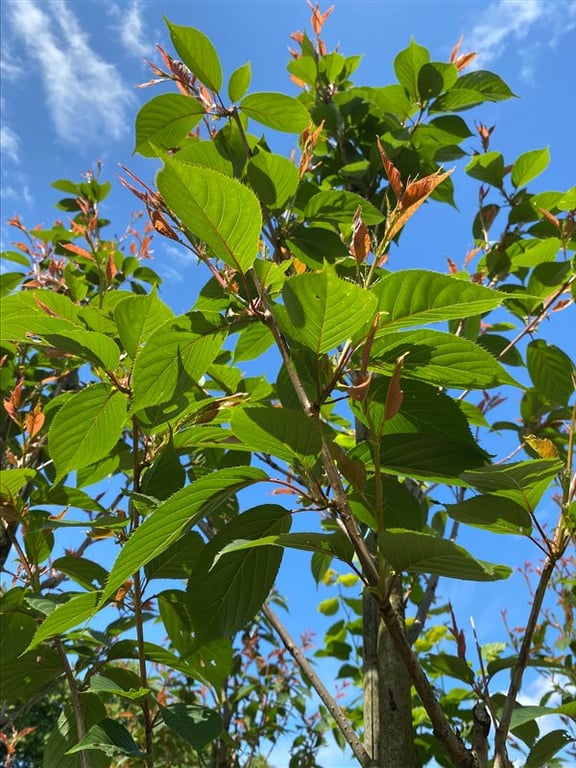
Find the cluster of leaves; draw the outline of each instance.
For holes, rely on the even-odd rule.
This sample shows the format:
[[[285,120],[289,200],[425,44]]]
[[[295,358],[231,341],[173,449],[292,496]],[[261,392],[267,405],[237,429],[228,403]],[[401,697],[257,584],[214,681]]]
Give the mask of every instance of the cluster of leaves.
[[[505,766],[508,736],[546,585],[567,547],[576,522],[571,473],[574,433],[572,361],[563,350],[539,337],[524,345],[550,313],[574,302],[575,191],[531,194],[526,187],[548,164],[547,150],[525,153],[509,164],[489,147],[492,129],[476,126],[482,150],[472,152],[465,171],[481,183],[473,234],[477,247],[447,274],[420,269],[389,271],[388,260],[409,220],[427,200],[454,204],[453,174],[440,165],[470,154],[462,145],[473,134],[460,112],[513,94],[491,71],[462,72],[471,58],[454,50],[448,63],[431,61],[428,50],[413,42],[394,59],[398,83],[380,88],[357,87],[350,79],[361,59],[327,51],[320,32],[327,17],[315,6],[312,17],[313,39],[299,32],[289,71],[301,94],[250,93],[250,64],[244,64],[225,83],[217,52],[203,32],[167,23],[178,60],[160,49],[165,69],[152,64],[156,82],[174,82],[179,92],[152,97],[136,117],[135,151],[163,162],[152,188],[128,172],[124,184],[144,203],[151,221],[126,254],[120,242],[104,240],[98,206],[109,190],[93,176],[81,184],[59,181],[55,187],[72,195],[58,205],[73,217],[69,225],[32,233],[13,221],[30,239],[4,255],[28,271],[3,274],[2,383],[5,405],[2,544],[18,552],[16,584],[3,595],[3,694],[15,707],[65,678],[71,695],[47,743],[45,766],[63,760],[100,766],[120,754],[154,766],[165,728],[174,732],[214,766],[234,764],[226,682],[238,675],[232,641],[260,611],[302,667],[306,663],[267,604],[286,547],[310,551],[316,580],[323,579],[335,558],[345,564],[376,602],[425,709],[415,709],[423,761],[476,759],[455,730],[473,719],[465,700],[482,700],[497,725],[494,765]],[[531,538],[547,557],[522,644],[499,668],[513,668],[512,685],[504,698],[490,691],[490,670],[478,681],[464,657],[440,651],[419,664],[410,643],[438,643],[429,634],[409,636],[390,606],[392,585],[409,585],[416,612],[408,624],[423,625],[439,577],[481,581],[505,579],[512,569],[481,560],[454,542],[459,523]],[[177,317],[157,294],[158,276],[141,262],[148,253],[151,228],[194,253],[211,275],[189,311]],[[493,465],[471,430],[490,427],[486,417],[499,398],[488,391],[503,385],[523,390],[519,421],[491,425],[528,436],[528,460]],[[304,699],[291,699],[283,682],[265,721],[246,704],[241,711],[248,732],[271,738],[295,714],[305,719]],[[209,699],[198,698],[187,681],[176,700],[168,700],[148,674],[150,662],[205,687]],[[250,132],[253,124],[299,136],[300,157],[291,160],[270,150],[266,136]],[[112,696],[139,704],[143,723],[140,735],[111,717],[104,704]],[[539,523],[536,506],[554,481],[560,483],[559,518],[552,536]],[[362,766],[372,759],[319,683],[313,683]],[[290,507],[267,502],[241,510],[237,493],[265,485],[292,500]],[[89,534],[62,557],[51,559],[56,537],[79,528]],[[291,534],[292,518],[302,508],[318,512],[317,530]],[[119,544],[111,569],[85,556],[87,547]],[[447,674],[469,686],[465,694],[441,694],[429,680]],[[244,376],[243,363],[277,350],[267,375]],[[531,735],[529,765],[540,766],[552,743]],[[455,503],[440,506],[427,493],[431,483],[454,489]],[[316,743],[295,742],[295,765],[312,765]],[[158,615],[169,648],[147,640],[145,625]],[[259,696],[285,669],[249,681]],[[508,367],[526,367],[531,384],[522,387]],[[496,241],[489,234],[498,213],[507,218]],[[574,705],[566,702],[547,711],[574,715]],[[338,656],[338,630],[333,629],[328,652]],[[462,399],[470,391],[482,393],[479,407]],[[559,729],[552,750],[562,749],[568,737]],[[186,581],[186,589],[163,588],[165,580]]]

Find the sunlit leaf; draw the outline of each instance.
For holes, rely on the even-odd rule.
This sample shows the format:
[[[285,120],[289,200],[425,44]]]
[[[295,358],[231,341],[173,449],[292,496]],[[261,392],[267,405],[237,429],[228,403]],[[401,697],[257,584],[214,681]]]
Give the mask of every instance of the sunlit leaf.
[[[296,99],[287,95],[279,93],[255,93],[245,97],[239,105],[240,110],[250,118],[263,125],[279,131],[291,133],[300,133],[305,129],[310,120],[310,115],[304,105]]]
[[[152,157],[156,155],[155,146],[165,151],[176,147],[190,132],[201,119],[205,112],[205,108],[202,104],[191,97],[180,94],[162,94],[145,103],[136,116],[135,132],[136,136],[135,140],[134,153],[138,152],[147,157]]]
[[[182,61],[199,80],[210,89],[217,92],[221,89],[223,77],[222,70],[217,51],[207,36],[197,29],[191,27],[174,25],[165,19],[167,25],[169,29],[172,42]]]
[[[245,272],[251,266],[257,256],[262,220],[260,205],[254,193],[238,181],[208,168],[183,163],[174,158],[165,157],[165,166],[157,176],[158,188],[167,205],[189,230],[208,245],[214,255],[233,267]]]

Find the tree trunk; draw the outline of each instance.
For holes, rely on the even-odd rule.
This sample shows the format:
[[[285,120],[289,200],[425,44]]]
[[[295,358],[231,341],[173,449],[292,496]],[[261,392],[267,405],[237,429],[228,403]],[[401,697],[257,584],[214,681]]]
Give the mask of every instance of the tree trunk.
[[[371,594],[365,593],[363,598],[364,616],[363,626],[364,652],[364,700],[365,746],[379,768],[417,768],[412,719],[411,694],[411,684],[404,663],[398,655],[383,621],[380,617],[376,601]],[[401,581],[396,579],[392,588],[391,602],[400,623],[404,624],[404,608]]]

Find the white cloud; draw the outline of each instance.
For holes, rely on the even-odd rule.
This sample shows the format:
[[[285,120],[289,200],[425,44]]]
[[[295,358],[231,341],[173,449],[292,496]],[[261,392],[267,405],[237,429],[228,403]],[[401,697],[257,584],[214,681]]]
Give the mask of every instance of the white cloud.
[[[24,73],[24,69],[21,60],[14,55],[8,43],[3,39],[0,54],[0,68],[2,79],[12,81],[17,79]]]
[[[153,52],[153,47],[146,37],[144,20],[143,19],[143,4],[138,0],[132,0],[127,9],[124,7],[118,9],[119,23],[118,30],[121,42],[129,53],[138,56],[150,56]]]
[[[506,55],[515,54],[521,61],[521,76],[525,79],[531,79],[533,75],[533,60],[536,48],[540,47],[543,35],[550,46],[556,45],[559,39],[576,27],[576,0],[564,3],[546,2],[542,0],[497,0],[488,5],[474,25],[471,32],[466,34],[466,50],[476,50],[477,56],[473,63],[473,68],[483,68]],[[532,34],[540,36],[535,40]]]
[[[19,163],[19,138],[15,132],[7,125],[3,123],[0,126],[0,152],[15,163]]]
[[[60,139],[85,144],[104,138],[120,139],[129,130],[130,122],[128,110],[134,104],[134,96],[114,66],[101,58],[93,49],[78,20],[64,0],[52,0],[42,4],[29,0],[10,0],[9,15],[14,36],[24,44],[29,58],[38,64],[46,93],[47,104],[54,127]]]

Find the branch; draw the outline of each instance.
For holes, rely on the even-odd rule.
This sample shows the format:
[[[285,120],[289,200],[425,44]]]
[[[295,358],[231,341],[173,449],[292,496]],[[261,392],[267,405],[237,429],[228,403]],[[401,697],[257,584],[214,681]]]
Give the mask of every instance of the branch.
[[[451,727],[437,699],[434,691],[407,639],[404,629],[399,623],[389,599],[379,605],[381,614],[398,652],[404,663],[411,680],[430,719],[434,730],[434,734],[443,744],[451,760],[457,768],[479,768],[478,762],[472,751],[468,750],[461,739]]]
[[[64,668],[65,675],[70,692],[71,704],[75,720],[78,741],[81,741],[85,734],[84,718],[79,693],[73,673],[69,663],[63,643],[58,637],[55,641],[56,648]],[[79,754],[80,764],[81,768],[90,768],[89,757],[87,751],[82,750]]]
[[[335,701],[318,676],[301,650],[296,644],[284,625],[268,605],[264,604],[262,608],[263,613],[279,636],[287,650],[294,659],[334,719],[357,759],[363,768],[378,768],[369,755],[343,711]]]

